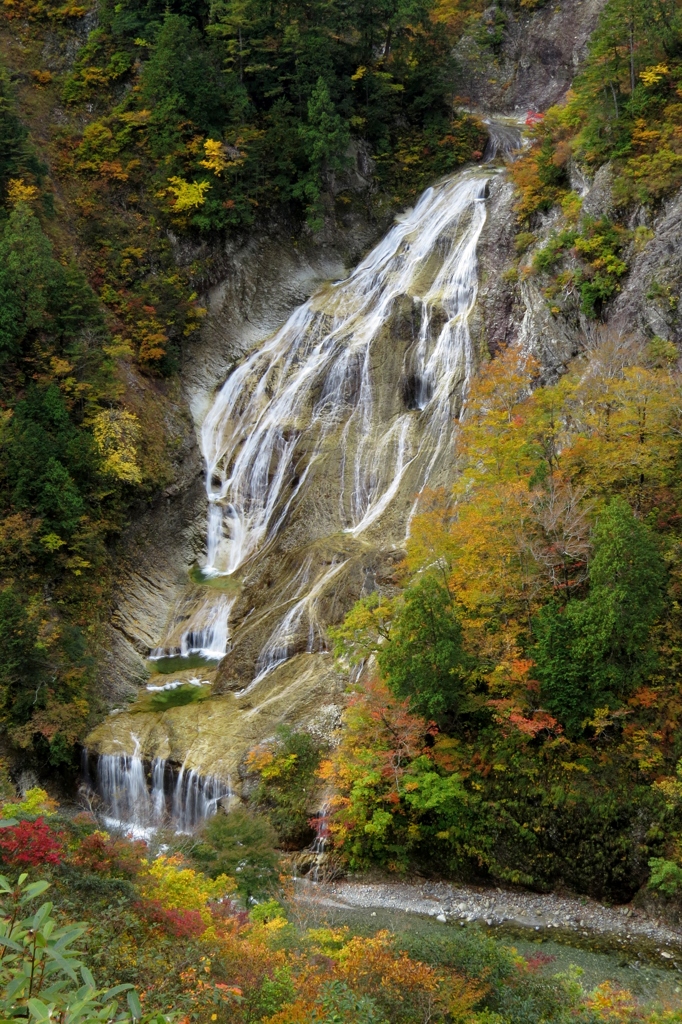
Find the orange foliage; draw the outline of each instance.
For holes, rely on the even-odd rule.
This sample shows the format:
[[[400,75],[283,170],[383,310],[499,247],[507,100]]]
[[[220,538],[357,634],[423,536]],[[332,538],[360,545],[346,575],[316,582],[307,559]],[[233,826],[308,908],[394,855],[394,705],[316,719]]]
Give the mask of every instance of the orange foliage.
[[[453,971],[442,968],[438,970],[418,961],[411,960],[405,952],[396,955],[389,932],[381,931],[371,938],[353,937],[341,950],[338,957],[339,967],[345,979],[353,989],[376,999],[392,1021],[427,1021],[446,1017],[454,1023],[470,1019],[473,1007],[482,995],[482,991]]]

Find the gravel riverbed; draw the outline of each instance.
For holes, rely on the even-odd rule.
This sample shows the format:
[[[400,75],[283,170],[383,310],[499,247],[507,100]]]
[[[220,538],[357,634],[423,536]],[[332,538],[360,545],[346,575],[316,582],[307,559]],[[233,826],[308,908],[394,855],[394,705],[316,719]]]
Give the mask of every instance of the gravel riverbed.
[[[664,923],[641,910],[630,906],[609,907],[589,898],[501,890],[439,882],[410,883],[404,882],[387,882],[375,883],[347,880],[327,883],[299,881],[297,898],[332,909],[379,908],[428,915],[444,923],[461,924],[479,922],[490,928],[527,934],[535,933],[574,945],[608,949],[634,949],[656,960],[662,965],[682,969],[682,930]]]

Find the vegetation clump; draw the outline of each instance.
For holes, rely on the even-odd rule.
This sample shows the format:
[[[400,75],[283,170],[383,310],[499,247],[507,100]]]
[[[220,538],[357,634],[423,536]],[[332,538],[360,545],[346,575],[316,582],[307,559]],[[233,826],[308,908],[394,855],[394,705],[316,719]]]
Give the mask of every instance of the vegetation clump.
[[[303,908],[292,900],[290,883],[273,877],[270,890],[261,889],[260,903],[238,891],[240,875],[208,877],[178,851],[188,838],[173,840],[176,851],[158,855],[142,841],[106,834],[89,813],[68,818],[55,809],[63,841],[63,858],[56,864],[44,851],[19,875],[0,847],[0,863],[7,874],[0,876],[0,1009],[3,1019],[45,1024],[54,1019],[77,1022],[114,1021],[123,1024],[176,1024],[183,1019],[201,1024],[449,1024],[529,1024],[540,1019],[550,1024],[633,1024],[677,1024],[681,1014],[642,1006],[628,993],[606,983],[591,991],[582,988],[579,973],[558,974],[542,956],[526,957],[474,929],[396,935],[375,925],[366,934],[319,918],[304,920]],[[225,852],[240,844],[250,849],[248,818],[221,814],[207,824],[201,837]]]
[[[401,594],[390,599],[377,592],[359,602],[334,634],[338,652],[358,663],[374,653],[377,673],[366,673],[347,710],[341,744],[321,766],[322,777],[335,791],[331,831],[338,851],[352,867],[425,868],[465,877],[484,877],[548,888],[561,882],[599,897],[629,899],[647,879],[650,860],[661,892],[677,876],[665,863],[677,864],[681,832],[677,727],[679,529],[678,458],[679,372],[649,347],[604,332],[599,342],[555,385],[537,386],[540,366],[522,351],[508,349],[484,367],[472,385],[457,441],[458,481],[453,494],[433,493],[413,521]]]

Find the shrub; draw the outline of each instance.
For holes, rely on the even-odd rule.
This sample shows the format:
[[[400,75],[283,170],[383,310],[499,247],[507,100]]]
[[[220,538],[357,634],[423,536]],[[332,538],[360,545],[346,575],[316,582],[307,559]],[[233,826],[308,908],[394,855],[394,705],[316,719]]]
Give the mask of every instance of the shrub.
[[[653,858],[648,861],[652,872],[649,881],[649,887],[671,897],[677,895],[682,885],[682,869],[675,862],[661,858]]]
[[[184,939],[196,939],[206,931],[206,924],[200,912],[196,910],[185,910],[174,908],[164,908],[159,901],[149,901],[141,905],[141,911],[144,917],[152,923],[160,925],[163,930],[174,937]]]
[[[7,863],[26,866],[57,865],[62,863],[64,856],[64,848],[63,837],[52,829],[41,817],[34,821],[22,821],[15,825],[6,827],[0,830],[0,855]]]
[[[30,817],[38,815],[47,816],[54,814],[58,806],[57,802],[48,796],[47,792],[39,787],[31,787],[25,794],[21,801],[5,803],[0,809],[0,818],[17,818]]]
[[[131,842],[125,839],[110,837],[107,832],[96,831],[83,838],[71,858],[71,863],[85,870],[120,878],[132,878],[140,872],[143,866],[143,858],[147,850],[146,843],[139,840]]]
[[[200,842],[193,850],[193,858],[214,878],[225,874],[234,878],[238,892],[243,898],[260,897],[271,892],[277,881],[279,873],[279,858],[275,848],[277,837],[272,826],[265,817],[253,815],[243,808],[238,808],[228,814],[219,813],[204,826],[200,834]]]
[[[213,879],[191,868],[183,866],[182,858],[178,856],[167,857],[162,855],[156,858],[148,869],[143,891],[147,899],[158,902],[165,910],[198,911],[207,925],[210,921],[210,915],[207,909],[208,902],[222,897],[234,891],[235,883],[221,870],[215,872]]]
[[[283,725],[277,730],[275,741],[258,746],[248,757],[249,767],[260,774],[260,784],[252,799],[255,806],[264,811],[277,832],[279,843],[286,849],[300,849],[309,844],[315,836],[309,820],[314,810],[313,798],[319,787],[317,772],[320,763],[321,745],[313,736],[304,732],[296,732]]]

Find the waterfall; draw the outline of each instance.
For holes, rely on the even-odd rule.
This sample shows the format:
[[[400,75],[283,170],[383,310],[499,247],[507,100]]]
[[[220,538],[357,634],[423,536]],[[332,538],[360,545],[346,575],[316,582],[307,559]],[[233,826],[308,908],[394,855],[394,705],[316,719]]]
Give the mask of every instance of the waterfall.
[[[324,856],[329,840],[330,830],[331,804],[327,799],[323,804],[314,823],[316,831],[316,837],[312,845],[311,850],[314,859],[310,874],[310,880],[314,882],[319,882],[320,878],[320,868],[324,866]]]
[[[466,169],[426,190],[346,279],[326,285],[293,312],[285,324],[244,358],[222,385],[200,429],[208,509],[206,554],[203,572],[207,579],[235,574],[266,548],[303,501],[311,508],[308,482],[324,476],[325,489],[334,490],[331,516],[325,505],[327,537],[336,533],[364,545],[372,535],[396,544],[404,539],[424,488],[447,483],[454,422],[476,364],[468,324],[478,291],[477,245],[486,220],[485,192],[495,169],[485,165]],[[277,598],[284,615],[262,645],[248,690],[296,652],[324,650],[324,633],[318,602],[337,584],[348,559],[345,554],[313,562],[307,558],[296,576],[290,598]],[[176,614],[183,632],[151,657],[197,654],[216,661],[230,651],[229,618],[235,599],[210,589],[190,615]],[[491,123],[487,160],[520,146],[520,132],[514,126]],[[413,335],[393,337],[396,316],[409,318]],[[390,361],[391,386],[381,385],[382,367]]]
[[[346,563],[343,561],[333,565],[321,576],[304,596],[300,597],[302,586],[295,597],[299,597],[273,632],[260,653],[256,665],[256,675],[250,685],[241,692],[246,693],[271,671],[290,657],[299,634],[303,619],[307,617],[308,629],[306,653],[313,653],[319,643],[318,649],[323,649],[323,630],[317,614],[317,600],[329,583],[343,568]],[[310,569],[310,559],[305,565]],[[309,575],[304,573],[304,579]]]
[[[229,643],[229,618],[231,609],[235,601],[235,597],[221,594],[217,597],[207,596],[200,607],[193,614],[180,635],[179,643],[163,645],[153,649],[148,659],[155,661],[170,657],[187,657],[193,654],[198,654],[208,660],[220,660],[227,654]],[[182,610],[177,608],[175,618],[182,620]]]
[[[330,433],[341,433],[344,453],[342,526],[357,536],[378,519],[393,499],[408,466],[423,449],[416,434],[437,434],[436,454],[431,450],[421,475],[435,459],[447,432],[455,388],[470,375],[473,363],[466,320],[476,298],[477,280],[475,250],[485,219],[485,190],[489,174],[474,168],[425,191],[413,210],[404,215],[345,281],[337,282],[301,305],[278,332],[235,369],[220,391],[203,424],[201,435],[209,507],[206,572],[232,574],[274,534],[300,492]],[[419,406],[396,417],[389,425],[382,422],[376,407],[372,367],[375,343],[401,296],[408,296],[421,307],[422,321],[414,373],[418,380]],[[442,269],[426,287],[422,281],[435,248],[443,251]],[[446,311],[446,321],[432,326],[430,313],[436,305]]]
[[[227,786],[215,776],[202,776],[197,770],[185,771],[184,766],[178,774],[172,798],[172,817],[178,832],[190,832],[203,820],[215,814],[220,799],[233,794],[229,780]]]
[[[134,744],[134,754],[100,755],[97,761],[95,789],[102,802],[105,824],[111,828],[122,828],[130,832],[137,838],[148,838],[157,827],[170,826],[177,832],[190,832],[204,820],[215,814],[220,800],[232,795],[231,783],[212,775],[202,775],[195,769],[186,772],[184,765],[177,773],[168,761],[162,758],[155,758],[148,767],[140,756],[140,744],[137,737],[132,737]],[[87,766],[87,753],[83,761]]]
[[[134,754],[108,755],[100,756],[97,767],[97,790],[102,798],[106,809],[107,823],[125,823],[130,825],[133,833],[143,830],[151,823],[151,801],[146,780],[143,762],[140,756],[140,745],[138,737],[132,737],[134,744]]]

